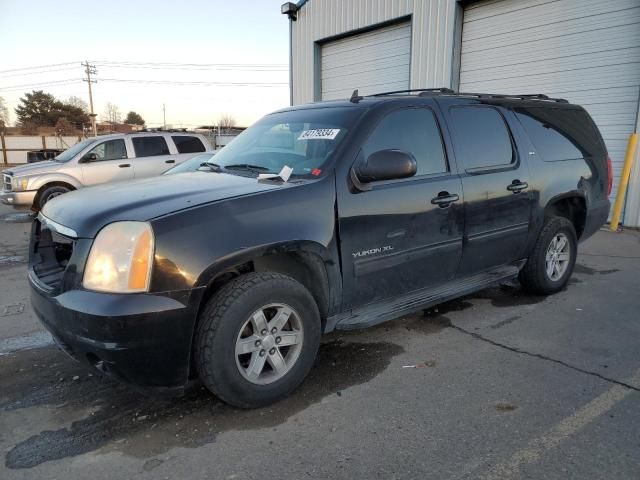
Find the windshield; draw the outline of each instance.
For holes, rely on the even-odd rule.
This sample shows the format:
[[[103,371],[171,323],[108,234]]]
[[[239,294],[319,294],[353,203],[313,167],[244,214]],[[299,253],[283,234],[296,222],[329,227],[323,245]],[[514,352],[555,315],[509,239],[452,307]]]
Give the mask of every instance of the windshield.
[[[202,164],[212,160],[214,153],[206,153],[197,155],[186,161],[172,168],[165,172],[165,174],[174,174],[178,173],[196,171]]]
[[[294,175],[307,175],[318,176],[344,137],[364,110],[354,106],[337,108],[315,108],[289,111],[268,115],[246,130],[214,156],[211,162],[229,171],[244,169],[253,173],[279,173],[284,166],[292,167]]]
[[[81,151],[86,147],[96,141],[95,137],[90,139],[87,139],[76,144],[71,147],[60,154],[54,158],[55,161],[62,162],[67,162],[73,158]]]

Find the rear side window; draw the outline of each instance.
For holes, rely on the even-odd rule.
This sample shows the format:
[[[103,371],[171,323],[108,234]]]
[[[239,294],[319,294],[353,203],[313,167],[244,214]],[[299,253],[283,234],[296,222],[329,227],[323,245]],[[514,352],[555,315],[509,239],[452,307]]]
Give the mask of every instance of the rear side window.
[[[145,136],[143,137],[134,137],[132,140],[136,155],[136,157],[143,157],[163,155],[169,155],[169,150],[165,138],[161,136]]]
[[[408,108],[389,113],[377,126],[363,146],[364,158],[380,150],[397,149],[413,154],[417,163],[417,171],[416,176],[447,172],[447,165],[440,132],[435,117],[432,111],[426,108]]]
[[[513,162],[515,157],[510,134],[502,116],[495,108],[470,106],[471,107],[452,107],[451,112],[453,124],[456,134],[455,146],[457,153],[461,158],[466,170],[470,170],[509,165]]]
[[[193,153],[202,152],[206,151],[205,147],[199,138],[192,136],[173,136],[171,137],[175,144],[177,149],[178,153]]]
[[[515,109],[516,115],[526,131],[542,159],[546,161],[554,161],[576,159],[604,154],[604,148],[600,140],[600,136],[588,115],[583,110],[573,109],[529,107]]]

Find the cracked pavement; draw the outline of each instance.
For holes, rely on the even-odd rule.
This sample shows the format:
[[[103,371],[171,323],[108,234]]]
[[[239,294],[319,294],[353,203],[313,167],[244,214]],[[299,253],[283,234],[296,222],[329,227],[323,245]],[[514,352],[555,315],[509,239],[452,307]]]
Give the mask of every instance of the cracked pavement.
[[[181,399],[146,398],[77,364],[58,351],[39,325],[29,305],[25,261],[29,226],[6,207],[0,207],[0,453],[0,479],[140,478],[251,479],[277,478],[492,479],[524,478],[565,479],[640,478],[640,302],[638,291],[640,268],[640,232],[613,233],[602,231],[582,246],[574,276],[565,292],[546,298],[526,295],[516,286],[495,287],[364,331],[334,333],[325,337],[316,366],[302,388],[277,405],[248,412],[227,407],[198,387]]]

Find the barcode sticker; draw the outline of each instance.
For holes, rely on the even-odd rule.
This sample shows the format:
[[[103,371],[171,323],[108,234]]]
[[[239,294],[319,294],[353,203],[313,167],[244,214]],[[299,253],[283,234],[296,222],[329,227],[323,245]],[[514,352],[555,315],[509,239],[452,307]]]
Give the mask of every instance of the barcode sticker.
[[[303,131],[298,138],[298,140],[326,139],[332,140],[336,138],[341,129],[312,129]]]

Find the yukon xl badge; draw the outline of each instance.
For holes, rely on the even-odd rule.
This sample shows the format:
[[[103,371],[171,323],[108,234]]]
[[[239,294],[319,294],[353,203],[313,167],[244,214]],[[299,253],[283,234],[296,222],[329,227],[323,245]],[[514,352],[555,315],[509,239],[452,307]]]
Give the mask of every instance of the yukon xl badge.
[[[354,259],[368,256],[381,253],[388,252],[393,250],[393,247],[389,245],[386,246],[378,247],[367,250],[364,250],[357,252],[352,253]]]

